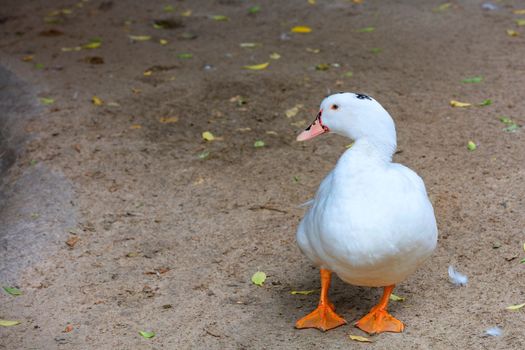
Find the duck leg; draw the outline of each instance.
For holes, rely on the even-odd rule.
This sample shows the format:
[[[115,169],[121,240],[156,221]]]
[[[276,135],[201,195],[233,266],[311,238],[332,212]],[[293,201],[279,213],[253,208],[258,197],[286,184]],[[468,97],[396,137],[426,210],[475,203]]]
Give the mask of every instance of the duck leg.
[[[320,269],[321,281],[321,292],[319,304],[316,310],[315,310],[306,316],[297,321],[295,327],[299,329],[306,328],[316,328],[324,332],[330,329],[332,329],[347,323],[344,319],[335,313],[335,307],[328,299],[328,292],[331,280],[331,271],[324,269]]]
[[[356,323],[355,326],[368,333],[371,334],[386,332],[402,332],[404,329],[404,324],[399,320],[395,318],[387,312],[387,307],[390,296],[394,288],[394,285],[384,287],[383,294],[379,303],[372,308],[370,312]]]

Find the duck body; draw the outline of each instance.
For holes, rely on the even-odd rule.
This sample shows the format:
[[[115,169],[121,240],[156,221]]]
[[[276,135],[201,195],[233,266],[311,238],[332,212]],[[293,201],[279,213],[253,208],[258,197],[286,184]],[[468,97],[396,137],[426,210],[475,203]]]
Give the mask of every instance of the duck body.
[[[334,272],[344,281],[353,285],[374,287],[387,286],[401,282],[414,272],[420,264],[432,254],[437,242],[437,229],[433,209],[427,195],[423,181],[415,172],[402,165],[393,163],[381,156],[374,144],[360,139],[341,156],[336,166],[322,182],[311,207],[302,220],[297,231],[297,242],[302,252],[317,266]]]

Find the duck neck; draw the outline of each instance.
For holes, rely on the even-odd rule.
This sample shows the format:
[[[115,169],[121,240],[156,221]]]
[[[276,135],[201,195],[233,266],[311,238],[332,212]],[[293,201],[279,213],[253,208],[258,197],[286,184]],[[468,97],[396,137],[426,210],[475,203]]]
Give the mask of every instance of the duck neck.
[[[356,140],[352,147],[345,153],[356,162],[367,163],[390,163],[397,146],[395,136],[393,139],[386,141],[368,137],[364,137]]]

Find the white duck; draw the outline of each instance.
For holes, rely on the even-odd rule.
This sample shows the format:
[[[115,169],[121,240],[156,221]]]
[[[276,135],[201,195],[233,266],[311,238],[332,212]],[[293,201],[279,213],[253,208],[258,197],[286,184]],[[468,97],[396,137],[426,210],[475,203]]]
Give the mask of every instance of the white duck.
[[[318,309],[296,322],[296,328],[317,328],[324,331],[347,323],[344,319],[335,313],[334,305],[328,301],[328,291],[332,272],[336,273],[342,280],[353,285],[385,288],[380,302],[355,325],[367,333],[402,332],[405,325],[387,312],[387,304],[395,284],[404,280],[411,274],[431,255],[437,244],[437,229],[432,205],[429,200],[422,179],[408,167],[391,162],[396,146],[396,135],[394,123],[388,112],[376,101],[367,95],[352,93],[338,93],[324,99],[314,122],[296,138],[300,142],[331,131],[356,141],[342,156],[336,166],[322,182],[310,208],[300,223],[297,233],[298,244],[303,253],[316,265],[320,267],[322,289]]]

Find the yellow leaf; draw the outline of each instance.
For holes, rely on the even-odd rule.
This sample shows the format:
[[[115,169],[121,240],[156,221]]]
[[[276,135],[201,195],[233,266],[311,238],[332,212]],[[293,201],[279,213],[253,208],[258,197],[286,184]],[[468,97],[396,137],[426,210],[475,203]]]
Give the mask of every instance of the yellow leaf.
[[[291,32],[296,33],[309,33],[313,30],[310,27],[306,26],[296,26],[291,29]]]
[[[159,121],[162,123],[166,124],[170,123],[174,123],[178,122],[178,117],[174,116],[175,117],[163,117],[159,118]]]
[[[206,131],[202,133],[202,138],[207,141],[211,141],[215,140],[215,136],[210,132],[208,131]]]
[[[257,285],[262,286],[267,277],[267,275],[263,272],[259,271],[255,273],[254,273],[251,278],[252,283],[253,283]]]
[[[370,342],[370,343],[373,341],[368,338],[361,336],[353,335],[349,335],[349,338],[352,340],[360,342]]]
[[[304,291],[291,291],[291,294],[294,295],[309,295],[317,292],[317,290],[306,290]]]
[[[160,39],[159,41],[160,45],[164,45],[168,44],[168,40],[164,39]]]
[[[0,319],[0,326],[2,326],[7,327],[17,325],[21,323],[20,321],[6,320]]]
[[[516,25],[519,26],[525,26],[525,19],[517,19],[516,21]]]
[[[93,104],[98,106],[103,105],[103,100],[96,96],[93,96],[92,98],[92,102]]]
[[[505,308],[508,310],[515,311],[516,311],[524,307],[525,305],[525,303],[521,303],[523,304],[511,305]]]
[[[275,52],[271,54],[270,54],[269,58],[270,56],[270,60],[271,59],[277,60],[281,58],[281,55]]]
[[[138,41],[147,41],[151,39],[151,36],[147,35],[129,35],[129,37],[131,40]]]
[[[466,103],[457,101],[455,100],[451,100],[450,102],[450,106],[455,107],[460,107],[458,108],[467,107],[473,106],[469,103]]]
[[[316,0],[308,0],[308,3],[311,5],[315,5],[316,4]]]
[[[299,104],[285,111],[285,114],[287,118],[291,118],[297,115],[299,111],[303,106],[302,104]]]
[[[320,52],[320,49],[316,49],[310,48],[309,47],[305,49],[307,50],[305,51],[316,54]]]
[[[518,10],[514,10],[513,13],[516,14],[522,15],[525,14],[525,9],[516,9]]]
[[[506,32],[508,36],[513,36],[511,37],[519,36],[520,34],[520,33],[516,31],[511,29],[507,29]]]
[[[406,298],[404,297],[398,296],[392,293],[389,298],[390,300],[395,301],[405,301]]]
[[[525,252],[525,242],[523,245],[523,249]]]
[[[101,46],[101,42],[95,41],[93,42],[91,42],[82,46],[83,48],[88,49],[93,49],[97,48]]]
[[[144,72],[143,75],[146,76],[151,76],[153,72],[150,70],[148,70]]]
[[[188,17],[192,15],[192,10],[185,10],[187,11],[183,11],[181,14],[181,16],[186,17]]]
[[[130,127],[130,129],[140,129],[143,127],[139,124],[132,124]]]
[[[22,56],[22,61],[27,62],[33,61],[34,57],[33,55],[28,55],[23,57]]]
[[[269,62],[265,62],[265,63],[254,65],[250,65],[242,67],[245,69],[252,70],[261,70],[266,69],[269,65],[270,64]]]

